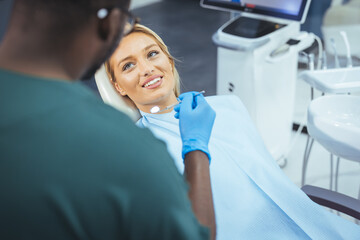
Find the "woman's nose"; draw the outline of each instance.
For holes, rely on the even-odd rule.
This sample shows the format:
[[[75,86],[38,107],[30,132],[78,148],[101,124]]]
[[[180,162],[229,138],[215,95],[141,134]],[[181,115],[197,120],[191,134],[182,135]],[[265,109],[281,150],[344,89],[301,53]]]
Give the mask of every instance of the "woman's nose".
[[[151,75],[154,71],[154,66],[150,63],[147,61],[145,61],[140,64],[141,73],[143,76],[147,76]]]

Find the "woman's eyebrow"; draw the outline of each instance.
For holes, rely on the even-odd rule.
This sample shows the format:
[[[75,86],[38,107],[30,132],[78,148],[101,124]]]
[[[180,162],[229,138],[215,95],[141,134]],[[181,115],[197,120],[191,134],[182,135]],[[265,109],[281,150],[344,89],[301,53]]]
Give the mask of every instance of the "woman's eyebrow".
[[[130,56],[126,57],[122,59],[118,62],[118,66],[123,62],[127,60],[132,58],[131,54]],[[150,47],[151,48],[155,46],[159,46],[156,44],[151,44],[149,45],[143,49],[143,51],[147,51]]]
[[[121,63],[127,60],[132,58],[132,56],[127,56],[129,57],[126,57],[122,59],[119,61],[117,66],[120,66]]]
[[[153,47],[158,45],[156,44],[151,44],[149,45],[142,50],[144,51],[148,50],[148,49]]]

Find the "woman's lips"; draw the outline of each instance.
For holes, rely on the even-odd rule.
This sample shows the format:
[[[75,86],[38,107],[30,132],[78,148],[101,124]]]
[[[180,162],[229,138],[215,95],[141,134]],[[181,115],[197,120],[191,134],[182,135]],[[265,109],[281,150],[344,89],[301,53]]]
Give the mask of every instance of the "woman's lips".
[[[159,77],[155,78],[152,80],[146,83],[143,87],[147,89],[153,89],[159,87],[162,83],[162,77]]]

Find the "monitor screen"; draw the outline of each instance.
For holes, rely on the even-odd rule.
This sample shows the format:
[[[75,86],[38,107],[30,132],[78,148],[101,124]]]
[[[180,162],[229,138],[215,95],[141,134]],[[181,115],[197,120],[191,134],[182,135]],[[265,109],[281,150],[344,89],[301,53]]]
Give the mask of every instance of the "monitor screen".
[[[269,16],[302,22],[306,21],[305,20],[306,16],[311,0],[201,0],[201,5],[204,7],[222,10],[235,11],[253,13]]]

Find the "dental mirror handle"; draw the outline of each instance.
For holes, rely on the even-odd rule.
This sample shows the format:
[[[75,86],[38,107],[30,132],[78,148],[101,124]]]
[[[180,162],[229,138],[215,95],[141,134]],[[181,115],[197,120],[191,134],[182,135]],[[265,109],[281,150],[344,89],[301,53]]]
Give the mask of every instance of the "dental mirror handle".
[[[181,104],[181,100],[179,101],[178,102],[168,106],[161,110],[155,113],[160,113],[167,110],[172,108],[179,104],[180,102]]]
[[[181,103],[183,101],[179,100],[178,101],[178,102],[168,106],[161,110],[160,109],[157,111],[150,111],[153,113],[160,113],[167,110],[172,108]],[[197,96],[203,94],[206,92],[203,90],[194,95],[195,98]],[[154,106],[152,109],[156,107],[158,106]]]

